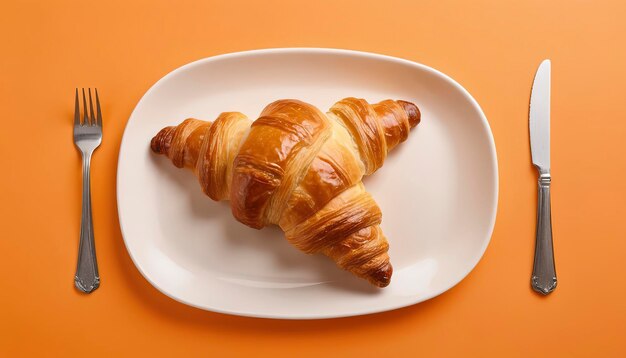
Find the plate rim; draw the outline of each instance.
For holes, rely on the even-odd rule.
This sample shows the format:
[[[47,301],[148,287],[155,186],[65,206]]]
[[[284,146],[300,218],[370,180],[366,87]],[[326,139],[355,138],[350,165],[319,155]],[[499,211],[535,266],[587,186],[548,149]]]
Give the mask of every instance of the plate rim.
[[[483,110],[471,94],[461,85],[451,77],[442,72],[424,64],[402,58],[376,53],[355,50],[331,48],[307,47],[288,47],[284,48],[271,48],[240,51],[216,55],[203,58],[181,65],[160,78],[144,93],[133,109],[125,125],[120,143],[116,171],[116,203],[120,230],[126,250],[136,268],[151,285],[164,295],[176,301],[189,306],[207,311],[240,316],[259,318],[296,320],[301,319],[324,319],[359,316],[390,311],[424,302],[440,295],[454,288],[472,272],[483,257],[491,241],[497,216],[499,196],[499,176],[497,154],[493,133]],[[448,288],[435,291],[429,295],[410,301],[343,313],[317,314],[271,314],[204,306],[190,301],[166,291],[153,281],[137,260],[129,246],[127,236],[124,232],[124,222],[120,200],[120,193],[119,189],[121,180],[120,164],[122,160],[122,154],[128,140],[127,131],[129,125],[135,116],[137,110],[151,93],[169,78],[194,67],[207,64],[211,62],[233,58],[273,54],[293,54],[295,53],[337,55],[347,55],[411,66],[430,73],[453,85],[469,102],[477,110],[484,131],[487,137],[493,175],[493,200],[490,204],[493,209],[488,225],[488,235],[481,248],[480,253],[458,280]]]

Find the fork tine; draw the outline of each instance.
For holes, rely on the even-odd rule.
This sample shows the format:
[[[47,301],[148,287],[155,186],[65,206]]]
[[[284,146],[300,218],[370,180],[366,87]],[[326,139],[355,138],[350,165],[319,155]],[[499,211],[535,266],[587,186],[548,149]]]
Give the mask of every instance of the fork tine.
[[[90,88],[88,89],[89,99],[90,113],[91,125],[97,125],[96,119],[94,115],[94,109],[92,99],[91,89]]]
[[[76,87],[75,94],[75,105],[74,124],[76,126],[80,126],[81,124],[80,117],[79,98],[78,94],[78,90]]]
[[[95,89],[96,103],[97,116],[96,119],[97,125],[102,126],[102,117],[101,110],[98,93],[97,88]]]
[[[85,92],[83,87],[82,89],[83,107],[83,125],[90,125],[90,121],[89,116],[87,110],[87,106]]]

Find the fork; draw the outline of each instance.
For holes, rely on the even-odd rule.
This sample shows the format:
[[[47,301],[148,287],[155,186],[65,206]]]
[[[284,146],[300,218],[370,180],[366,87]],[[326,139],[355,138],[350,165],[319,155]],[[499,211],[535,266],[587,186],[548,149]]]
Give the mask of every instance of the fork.
[[[81,152],[82,156],[82,174],[83,178],[82,189],[82,205],[80,239],[77,268],[74,280],[76,288],[85,293],[91,293],[99,287],[100,281],[96,258],[92,215],[90,181],[90,165],[93,152],[102,142],[102,116],[97,89],[95,90],[96,116],[94,110],[90,87],[88,91],[89,103],[89,114],[84,88],[82,90],[83,114],[82,123],[80,116],[79,92],[77,87],[75,95],[75,108],[73,133],[74,143]]]

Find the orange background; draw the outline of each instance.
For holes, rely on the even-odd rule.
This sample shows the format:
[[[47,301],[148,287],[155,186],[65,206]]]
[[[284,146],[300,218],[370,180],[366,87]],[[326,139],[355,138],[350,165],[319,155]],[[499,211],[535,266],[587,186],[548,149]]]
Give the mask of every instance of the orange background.
[[[3,1],[0,13],[0,186],[1,198],[0,213],[0,356],[25,355],[65,356],[82,354],[138,356],[190,354],[196,356],[431,356],[626,356],[626,242],[625,237],[626,155],[626,6],[618,1],[331,1],[219,1],[151,1]],[[155,81],[175,68],[199,58],[248,49],[296,46],[346,48],[402,57],[432,66],[451,76],[468,89],[485,110],[496,140],[500,173],[499,210],[493,238],[482,261],[466,279],[444,295],[415,306],[369,316],[317,321],[279,321],[228,316],[186,307],[157,292],[137,271],[124,248],[117,217],[115,184],[118,150],[126,121],[138,100]],[[535,70],[543,58],[553,59],[552,102],[553,221],[559,288],[547,298],[538,296],[528,287],[534,246],[536,177],[530,163],[527,119],[530,88]],[[95,229],[102,285],[92,296],[80,294],[72,287],[77,253],[80,211],[80,157],[72,142],[73,90],[83,86],[98,86],[104,107],[104,142],[93,158],[92,179]]]

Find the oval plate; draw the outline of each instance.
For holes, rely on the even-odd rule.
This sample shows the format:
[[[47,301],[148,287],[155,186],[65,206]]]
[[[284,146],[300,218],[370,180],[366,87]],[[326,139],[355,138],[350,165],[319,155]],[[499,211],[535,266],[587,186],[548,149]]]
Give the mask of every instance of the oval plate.
[[[270,318],[311,319],[359,315],[389,310],[417,303],[441,294],[462,280],[480,260],[490,240],[496,215],[498,186],[496,150],[488,122],[479,106],[466,90],[449,77],[429,67],[402,59],[361,52],[327,49],[271,49],[228,54],[200,60],[176,69],[157,82],[143,97],[134,110],[125,129],[119,156],[117,185],[118,207],[121,229],[129,254],[142,275],[159,290],[170,297],[191,306],[223,313]],[[251,229],[234,220],[227,202],[214,202],[204,196],[196,179],[190,171],[175,168],[165,157],[152,154],[149,148],[150,139],[163,127],[177,124],[188,116],[212,121],[223,111],[240,111],[254,119],[268,103],[281,98],[296,98],[312,104],[325,111],[335,102],[349,96],[365,98],[372,103],[388,98],[408,100],[417,104],[422,111],[422,122],[401,145],[390,154],[382,168],[363,181],[383,211],[382,227],[388,239],[394,272],[390,286],[378,289],[338,268],[327,258],[320,255],[305,255],[289,245],[278,228]]]

